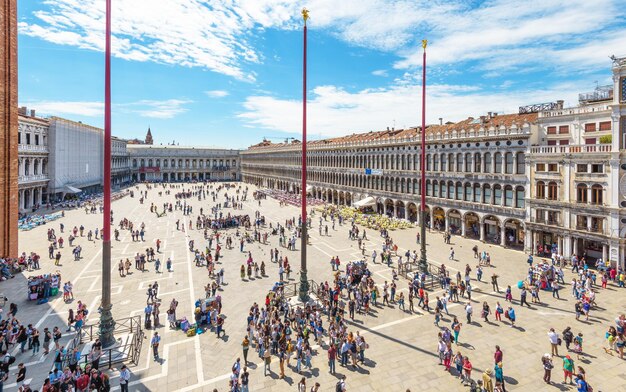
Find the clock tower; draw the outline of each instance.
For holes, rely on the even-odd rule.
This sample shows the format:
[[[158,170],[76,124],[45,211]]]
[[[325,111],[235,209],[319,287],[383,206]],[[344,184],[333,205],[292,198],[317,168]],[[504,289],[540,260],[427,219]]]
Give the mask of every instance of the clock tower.
[[[153,145],[153,140],[150,128],[149,126],[145,140],[145,144],[152,145]]]

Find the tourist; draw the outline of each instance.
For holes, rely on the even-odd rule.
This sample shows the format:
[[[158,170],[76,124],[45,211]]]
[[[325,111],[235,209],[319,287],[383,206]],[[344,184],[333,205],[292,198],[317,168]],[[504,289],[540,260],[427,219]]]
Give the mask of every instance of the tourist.
[[[154,361],[159,361],[159,356],[158,349],[160,342],[161,338],[158,333],[159,332],[155,332],[151,340],[151,345],[153,352]]]
[[[551,355],[547,353],[542,357],[542,363],[544,371],[543,381],[548,384],[552,383],[551,382],[551,370],[553,369],[553,365],[551,357]]]
[[[554,328],[550,328],[549,332],[548,333],[549,340],[551,347],[551,355],[554,356],[556,355],[557,357],[559,356],[558,351],[558,346],[561,340],[556,332]]]

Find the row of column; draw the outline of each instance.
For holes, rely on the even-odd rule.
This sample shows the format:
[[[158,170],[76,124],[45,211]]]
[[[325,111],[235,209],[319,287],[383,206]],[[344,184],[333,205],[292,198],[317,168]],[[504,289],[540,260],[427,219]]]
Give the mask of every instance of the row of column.
[[[43,192],[45,188],[43,185],[38,187],[28,188],[19,190],[19,208],[23,210],[31,208],[36,205],[43,205]]]
[[[567,258],[569,258],[575,255],[582,255],[586,250],[579,244],[581,243],[580,238],[568,235],[564,236],[556,236],[557,252]],[[541,239],[541,233],[533,230],[527,230],[527,238],[529,242],[528,246],[526,246],[526,251],[530,252],[534,255],[537,251],[536,245],[538,241],[540,245],[544,245]],[[602,260],[605,261],[609,258],[609,246],[606,244],[602,244]]]

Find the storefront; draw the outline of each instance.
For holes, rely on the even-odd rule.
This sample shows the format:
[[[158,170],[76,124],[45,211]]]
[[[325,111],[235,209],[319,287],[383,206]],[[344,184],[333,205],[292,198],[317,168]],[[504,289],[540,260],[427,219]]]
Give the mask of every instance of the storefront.
[[[524,244],[525,234],[520,222],[515,220],[507,221],[505,225],[506,245],[510,247],[523,248]]]
[[[449,212],[448,216],[449,222],[449,228],[451,233],[453,234],[460,235],[462,226],[461,215],[458,211],[454,210]]]
[[[494,216],[488,216],[484,221],[485,241],[496,244],[500,244],[500,230],[499,221]]]
[[[433,219],[434,227],[432,227],[436,230],[441,231],[445,230],[445,213],[443,209],[439,208],[434,208],[433,211]]]
[[[465,216],[465,236],[470,238],[479,239],[480,237],[480,223],[479,218],[476,214],[472,213],[467,213]]]

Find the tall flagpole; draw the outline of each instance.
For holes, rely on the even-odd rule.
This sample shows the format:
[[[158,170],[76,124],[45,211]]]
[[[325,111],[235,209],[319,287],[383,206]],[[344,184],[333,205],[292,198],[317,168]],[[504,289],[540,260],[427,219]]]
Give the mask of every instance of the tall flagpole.
[[[110,74],[111,66],[110,62],[111,52],[111,4],[112,0],[106,0],[106,30],[105,53],[105,98],[104,133],[104,153],[103,198],[104,202],[102,240],[102,290],[100,324],[100,337],[103,347],[108,347],[115,343],[115,339],[113,335],[115,323],[112,316],[111,309],[111,224],[110,220],[111,216],[111,85]]]
[[[306,159],[307,155],[306,150],[306,122],[307,118],[306,114],[307,96],[307,27],[306,23],[309,17],[308,11],[305,7],[302,11],[302,16],[304,21],[303,40],[303,108],[302,131],[302,161],[301,184],[301,202],[302,206],[301,217],[301,266],[300,275],[299,298],[302,302],[308,301],[308,291],[309,287],[307,276],[306,254],[307,246],[307,193],[306,189],[307,185],[306,178]]]
[[[425,167],[426,145],[426,117],[426,54],[427,40],[422,40],[423,54],[423,66],[422,89],[422,116],[421,139],[421,154],[420,158],[421,178],[421,204],[420,209],[421,233],[420,235],[421,255],[419,263],[419,268],[421,272],[426,273],[428,272],[428,267],[426,249],[426,172]]]

